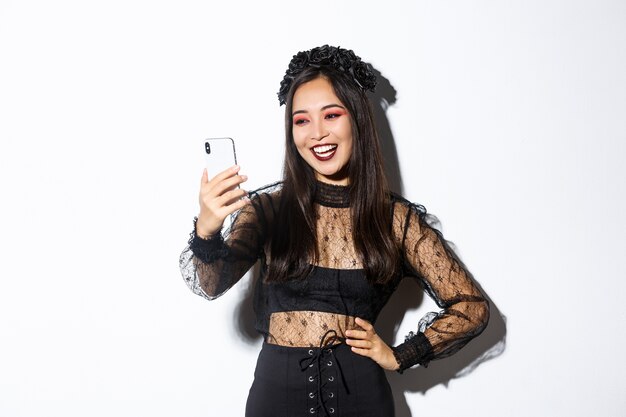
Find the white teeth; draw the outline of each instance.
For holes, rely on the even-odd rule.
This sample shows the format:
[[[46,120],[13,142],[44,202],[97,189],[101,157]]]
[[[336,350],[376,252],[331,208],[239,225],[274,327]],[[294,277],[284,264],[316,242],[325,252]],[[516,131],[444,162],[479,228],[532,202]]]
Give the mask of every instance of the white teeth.
[[[327,152],[331,150],[333,150],[338,146],[336,145],[321,145],[323,146],[318,146],[313,148],[314,152],[318,153],[316,154],[321,154]]]

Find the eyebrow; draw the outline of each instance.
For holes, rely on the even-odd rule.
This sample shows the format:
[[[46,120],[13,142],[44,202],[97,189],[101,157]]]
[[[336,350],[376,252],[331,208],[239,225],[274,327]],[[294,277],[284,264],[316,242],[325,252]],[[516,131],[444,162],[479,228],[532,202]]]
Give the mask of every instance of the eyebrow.
[[[332,107],[338,107],[343,109],[346,110],[346,108],[345,107],[338,104],[336,104],[332,103],[334,104],[330,104],[323,106],[320,110],[322,111]],[[292,113],[292,117],[300,113],[308,113],[308,111],[306,110],[298,110]]]

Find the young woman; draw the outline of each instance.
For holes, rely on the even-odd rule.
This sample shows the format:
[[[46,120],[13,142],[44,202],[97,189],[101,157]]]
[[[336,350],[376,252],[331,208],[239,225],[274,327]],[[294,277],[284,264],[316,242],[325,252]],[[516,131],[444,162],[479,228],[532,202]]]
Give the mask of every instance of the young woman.
[[[203,172],[200,194],[200,215],[194,219],[194,231],[179,261],[186,284],[197,294],[211,300],[220,296],[239,280],[258,259],[261,271],[255,287],[254,302],[257,329],[264,337],[246,407],[247,417],[273,416],[393,416],[393,398],[384,370],[401,372],[416,364],[427,366],[430,361],[452,355],[485,329],[489,315],[489,304],[447,246],[440,232],[425,223],[425,208],[388,191],[374,119],[366,91],[375,89],[376,80],[370,67],[348,49],[324,46],[295,54],[280,86],[279,102],[286,105],[286,150],[282,181],[249,193],[236,187],[248,179],[234,167],[210,179]],[[437,314],[430,314],[418,331],[409,335],[404,343],[391,347],[377,335],[374,326],[377,316],[404,276],[414,276],[442,310]],[[223,220],[232,213],[237,214],[228,231],[221,233]]]

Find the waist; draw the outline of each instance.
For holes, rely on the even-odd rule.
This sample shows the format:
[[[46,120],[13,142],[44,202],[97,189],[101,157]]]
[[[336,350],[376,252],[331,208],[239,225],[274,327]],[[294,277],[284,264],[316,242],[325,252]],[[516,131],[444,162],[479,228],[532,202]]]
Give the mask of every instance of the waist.
[[[362,330],[355,322],[354,317],[341,314],[313,311],[290,311],[288,312],[274,312],[270,317],[269,329],[265,342],[269,344],[295,348],[306,348],[324,346],[341,343],[346,339],[346,330]],[[331,331],[334,337],[325,337]]]

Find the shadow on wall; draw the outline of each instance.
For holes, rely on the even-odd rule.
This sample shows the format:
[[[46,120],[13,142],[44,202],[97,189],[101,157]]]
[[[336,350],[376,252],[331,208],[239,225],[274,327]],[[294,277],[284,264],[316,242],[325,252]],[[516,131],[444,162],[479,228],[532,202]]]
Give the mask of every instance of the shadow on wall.
[[[475,283],[490,302],[490,319],[488,325],[483,332],[452,356],[439,360],[432,361],[427,368],[419,366],[405,371],[402,375],[389,371],[387,375],[394,394],[396,417],[412,417],[406,398],[408,393],[418,392],[425,394],[429,389],[441,384],[447,386],[451,380],[466,376],[482,363],[500,355],[505,350],[506,326],[506,318],[482,289],[478,283]],[[376,93],[370,95],[381,144],[390,189],[403,196],[403,187],[395,143],[386,113],[387,108],[396,102],[396,91],[390,83],[379,71],[375,70],[378,80]],[[389,345],[393,341],[407,311],[418,308],[423,301],[424,291],[414,279],[404,279],[381,313],[376,323],[376,331]],[[248,285],[234,312],[237,331],[246,342],[256,345],[261,338],[254,328],[255,318],[253,307],[253,296],[256,280],[259,276],[260,269],[258,261],[252,269],[252,279],[248,280]],[[441,230],[440,223],[436,217],[429,213],[428,220],[430,225]],[[397,342],[402,343],[401,336]],[[414,323],[416,331],[418,323]]]

